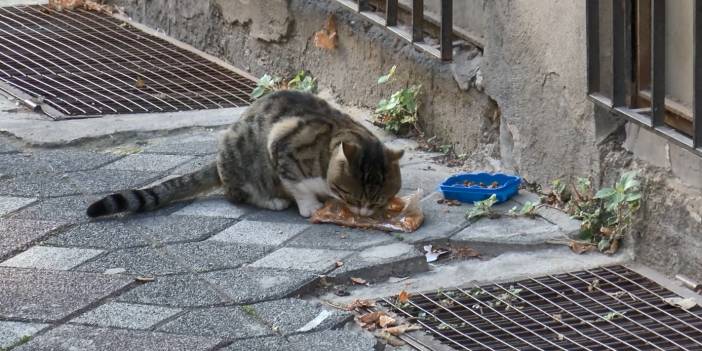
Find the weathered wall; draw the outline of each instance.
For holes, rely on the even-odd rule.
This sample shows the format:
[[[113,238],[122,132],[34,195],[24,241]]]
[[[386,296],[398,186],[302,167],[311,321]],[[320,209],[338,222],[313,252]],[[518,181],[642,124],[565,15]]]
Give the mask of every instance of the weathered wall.
[[[639,213],[635,232],[637,260],[672,274],[680,273],[702,281],[702,193],[702,158],[655,134],[632,123],[627,123],[617,134],[601,147],[602,177],[603,181],[610,184],[623,172],[630,169],[638,169],[644,182],[642,207]],[[607,114],[606,110],[598,113]]]
[[[125,7],[127,14],[137,21],[152,27],[164,30],[167,34],[223,59],[258,76],[268,73],[287,76],[303,69],[311,71],[322,87],[331,89],[344,103],[372,107],[380,100],[410,81],[421,83],[424,91],[421,101],[420,121],[428,136],[439,135],[443,143],[455,144],[458,152],[470,152],[482,144],[496,142],[498,120],[494,121],[496,105],[487,95],[474,89],[461,90],[452,77],[450,66],[416,49],[377,26],[332,1],[300,0],[267,0],[264,6],[250,0],[116,0],[112,2]],[[312,39],[314,32],[320,30],[329,14],[334,14],[337,20],[339,41],[338,49],[332,51],[315,48]],[[397,83],[379,87],[376,79],[394,64],[398,65]]]
[[[497,101],[502,113],[500,142],[503,163],[511,166],[528,179],[544,182],[554,178],[597,173],[594,120],[592,116],[592,105],[586,98],[585,23],[584,2],[567,0],[552,1],[530,0],[511,1],[507,0],[488,1],[487,15],[491,18],[487,33],[483,71],[486,92]]]

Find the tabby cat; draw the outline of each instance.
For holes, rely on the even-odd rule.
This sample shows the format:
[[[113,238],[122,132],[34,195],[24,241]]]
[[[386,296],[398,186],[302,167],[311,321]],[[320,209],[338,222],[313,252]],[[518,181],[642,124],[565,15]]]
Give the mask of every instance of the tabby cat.
[[[90,205],[87,210],[87,216],[94,217],[129,211],[144,211],[153,210],[173,201],[190,197],[219,186],[223,187],[228,200],[235,203],[246,203],[272,210],[282,210],[296,202],[300,215],[308,217],[322,206],[321,202],[330,197],[344,201],[354,213],[369,215],[380,212],[401,187],[401,179],[399,161],[403,154],[403,150],[393,150],[386,147],[367,129],[347,115],[333,108],[325,101],[311,94],[291,91],[279,91],[268,95],[254,102],[237,122],[226,131],[220,142],[217,160],[195,172],[168,180],[149,188],[124,191],[110,195]]]

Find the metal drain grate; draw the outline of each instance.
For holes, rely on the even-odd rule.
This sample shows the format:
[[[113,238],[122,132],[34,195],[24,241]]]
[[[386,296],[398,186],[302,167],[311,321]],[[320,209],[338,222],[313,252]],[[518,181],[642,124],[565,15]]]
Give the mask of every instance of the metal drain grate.
[[[17,6],[13,7],[0,7],[0,81],[4,88],[13,94],[42,104],[46,113],[56,118],[97,116],[107,114],[162,112],[248,106],[254,82],[211,61],[162,39],[139,30],[110,16],[85,10],[56,11],[46,6]]]
[[[618,266],[530,279],[506,284],[499,284],[427,294],[417,294],[401,306],[393,299],[384,299],[384,303],[397,313],[414,319],[443,343],[458,350],[702,350],[702,308],[697,306],[687,311],[670,305],[662,299],[678,296],[654,282],[622,266]]]

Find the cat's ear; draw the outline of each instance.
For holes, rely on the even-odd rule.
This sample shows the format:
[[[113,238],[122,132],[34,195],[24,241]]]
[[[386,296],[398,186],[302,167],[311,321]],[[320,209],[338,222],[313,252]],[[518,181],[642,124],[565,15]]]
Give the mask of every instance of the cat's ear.
[[[387,157],[390,162],[399,161],[397,160],[401,159],[404,154],[404,149],[395,150],[389,148],[385,148],[385,150]]]
[[[342,142],[341,145],[341,150],[343,154],[347,161],[349,161],[353,160],[357,158],[358,151],[358,147],[356,145]]]

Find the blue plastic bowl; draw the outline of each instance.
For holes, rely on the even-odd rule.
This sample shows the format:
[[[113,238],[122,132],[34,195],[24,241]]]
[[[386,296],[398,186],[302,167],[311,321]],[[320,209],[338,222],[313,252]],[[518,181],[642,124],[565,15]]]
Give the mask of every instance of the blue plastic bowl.
[[[451,176],[442,182],[439,187],[445,198],[466,203],[471,203],[484,200],[495,194],[497,199],[497,203],[501,203],[506,201],[517,194],[522,181],[521,177],[499,173],[493,174],[482,172],[480,173],[462,173]],[[488,186],[494,182],[499,184],[495,189],[483,188],[479,186],[480,182]],[[463,184],[466,180],[475,184],[467,187]]]

